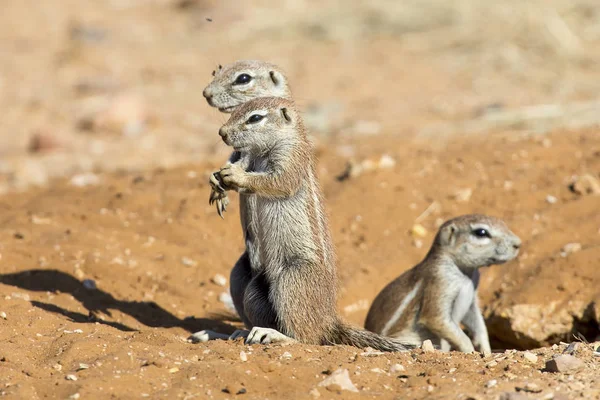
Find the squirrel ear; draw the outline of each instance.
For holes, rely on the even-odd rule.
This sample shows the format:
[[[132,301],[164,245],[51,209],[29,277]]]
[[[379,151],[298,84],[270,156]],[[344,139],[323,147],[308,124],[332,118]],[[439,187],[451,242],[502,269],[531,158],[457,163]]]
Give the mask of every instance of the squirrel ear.
[[[269,74],[272,81],[276,86],[278,86],[283,83],[283,78],[281,74],[279,72],[275,71],[270,71]]]
[[[455,234],[457,230],[456,226],[453,223],[446,226],[440,231],[440,237],[439,237],[441,245],[453,245],[456,239],[456,235]]]
[[[292,121],[291,115],[287,109],[287,108],[284,107],[280,109],[282,116],[287,123],[291,123]]]

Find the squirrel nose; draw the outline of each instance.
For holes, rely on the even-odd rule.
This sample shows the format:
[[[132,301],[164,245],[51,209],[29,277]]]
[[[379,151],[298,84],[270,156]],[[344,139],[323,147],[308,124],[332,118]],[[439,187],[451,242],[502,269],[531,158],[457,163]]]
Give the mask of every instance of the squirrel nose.
[[[522,243],[520,239],[518,238],[516,238],[513,243],[513,248],[517,250],[521,247],[521,243]]]
[[[224,129],[224,127],[221,127],[219,130],[219,135],[223,138],[227,136],[227,132]]]
[[[202,93],[205,98],[208,99],[212,97],[212,92],[208,87],[204,89]]]

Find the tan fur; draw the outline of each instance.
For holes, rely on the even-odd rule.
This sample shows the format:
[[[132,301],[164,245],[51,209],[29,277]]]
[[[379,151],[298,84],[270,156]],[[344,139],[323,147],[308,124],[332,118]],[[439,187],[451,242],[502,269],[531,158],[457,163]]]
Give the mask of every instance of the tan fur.
[[[441,346],[443,350],[449,350],[451,345],[454,349],[470,353],[475,348],[486,354],[491,352],[487,330],[478,305],[476,290],[478,285],[480,267],[507,262],[517,256],[521,241],[507,226],[501,219],[483,215],[474,214],[458,217],[448,221],[442,225],[426,258],[420,263],[390,283],[378,294],[368,313],[365,324],[365,329],[415,344],[419,344],[428,339]],[[472,342],[460,328],[460,323],[465,325],[473,337]],[[479,237],[475,232],[485,228],[491,237]]]
[[[231,112],[249,100],[261,97],[276,96],[287,98],[291,98],[291,92],[284,72],[277,66],[266,62],[255,60],[240,60],[216,69],[213,73],[213,81],[204,89],[203,94],[209,104],[223,112]],[[258,268],[258,245],[255,240],[256,234],[256,218],[255,195],[240,193],[240,219],[246,247],[245,251],[235,264],[231,274],[232,287],[231,288],[232,298],[238,313],[244,320],[242,287],[250,275],[250,270]],[[226,192],[227,188],[215,178],[211,180],[212,191],[210,196],[211,204],[215,202],[220,215],[225,211],[228,201]],[[244,152],[234,151],[229,158],[229,163],[236,163],[246,169],[250,167],[248,158]],[[247,74],[253,79],[245,84],[237,84],[236,79],[243,74]],[[215,171],[210,178],[219,172]],[[246,326],[250,322],[245,320]]]
[[[313,153],[300,117],[292,101],[281,98],[270,97],[252,100],[236,108],[228,121],[219,131],[225,143],[248,155],[250,167],[246,169],[236,164],[227,163],[220,171],[220,178],[226,186],[242,193],[255,195],[257,220],[256,229],[259,252],[259,263],[244,289],[243,308],[248,328],[274,330],[303,343],[318,344],[344,344],[362,347],[368,346],[385,351],[398,351],[407,349],[401,342],[363,330],[351,327],[342,322],[336,312],[337,281],[335,255],[314,166]]]

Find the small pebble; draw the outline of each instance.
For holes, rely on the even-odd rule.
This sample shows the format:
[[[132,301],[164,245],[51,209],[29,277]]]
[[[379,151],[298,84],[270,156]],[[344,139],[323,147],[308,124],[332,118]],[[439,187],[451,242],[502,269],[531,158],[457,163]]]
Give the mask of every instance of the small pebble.
[[[83,187],[93,185],[97,185],[100,183],[100,179],[98,175],[91,173],[81,173],[83,174],[78,174],[72,177],[70,181],[71,184],[77,187]]]
[[[360,353],[361,356],[366,357],[371,357],[383,355],[386,353],[379,351],[377,351],[371,348],[367,348],[365,352]]]
[[[427,229],[420,224],[416,223],[411,229],[411,234],[415,237],[425,237],[427,234]]]
[[[287,352],[284,352],[280,357],[280,359],[284,360],[288,360],[292,358],[292,357],[291,353]]]
[[[227,281],[226,277],[220,274],[216,274],[211,280],[213,283],[219,286],[225,286],[227,282]]]
[[[494,380],[490,380],[485,384],[486,388],[491,388],[496,386],[498,382],[497,380],[493,379]]]
[[[184,266],[190,267],[194,267],[197,266],[197,262],[196,262],[190,258],[186,257],[182,257],[181,262]]]
[[[89,365],[84,363],[80,363],[78,368],[77,371],[88,369],[89,369]]]
[[[180,370],[179,369],[178,367],[172,367],[174,368],[170,368],[168,372],[172,374],[175,373],[176,373]]]
[[[246,362],[248,359],[246,352],[242,351],[240,353],[240,359],[241,361]]]
[[[538,357],[534,354],[530,352],[527,351],[523,353],[523,358],[529,362],[534,364],[537,363],[538,359]]]
[[[523,394],[515,392],[503,392],[498,398],[498,400],[527,400],[530,398],[529,397]]]
[[[347,369],[337,369],[328,377],[319,383],[318,386],[324,387],[328,390],[335,392],[340,392],[343,390],[354,392],[358,392],[359,391],[350,379],[349,372]]]
[[[585,363],[579,359],[573,356],[566,354],[562,354],[546,362],[546,370],[550,372],[556,372],[567,373],[576,371],[580,369],[585,366]]]
[[[390,373],[394,374],[396,373],[403,372],[406,370],[404,366],[400,364],[395,364],[390,367]]]
[[[435,349],[430,339],[427,340],[423,341],[422,346],[422,350],[425,352],[433,352]]]
[[[77,381],[78,380],[77,376],[73,374],[70,374],[65,377],[66,380],[75,381]]]
[[[386,372],[383,369],[379,368],[373,368],[369,371],[376,373],[383,374]]]
[[[564,351],[563,353],[572,355],[575,353],[576,353],[580,346],[580,343],[578,342],[573,342],[568,345],[568,346]]]
[[[82,283],[84,287],[85,288],[89,290],[96,290],[97,288],[96,282],[93,280],[89,279],[85,279]]]
[[[461,189],[456,191],[451,197],[458,202],[468,202],[470,199],[472,195],[473,191],[471,188],[464,188],[466,189]]]
[[[379,161],[379,168],[382,169],[389,168],[393,168],[396,164],[396,162],[391,156],[387,155],[382,155]]]
[[[308,393],[314,398],[319,398],[321,395],[319,391],[317,390],[319,389],[314,388]]]
[[[547,195],[546,198],[546,202],[550,204],[555,204],[559,201],[558,200],[555,196],[549,195]]]
[[[1,313],[0,311],[0,317],[5,320],[7,319],[7,315],[6,313],[2,311]]]
[[[564,245],[561,251],[561,256],[564,257],[568,256],[568,255],[579,251],[582,249],[582,245],[579,243],[569,243],[565,245]]]
[[[516,387],[516,390],[519,391],[531,393],[539,393],[543,390],[537,384],[533,383],[528,383],[521,387]]]

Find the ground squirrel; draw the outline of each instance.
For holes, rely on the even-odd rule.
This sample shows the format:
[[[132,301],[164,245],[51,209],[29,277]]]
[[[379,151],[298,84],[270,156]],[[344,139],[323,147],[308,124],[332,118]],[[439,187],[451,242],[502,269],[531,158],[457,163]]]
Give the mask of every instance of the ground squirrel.
[[[276,65],[256,60],[240,60],[224,66],[219,66],[213,73],[213,81],[204,89],[203,94],[209,104],[223,112],[229,113],[249,100],[261,97],[276,97],[291,98],[291,92],[284,72]],[[245,324],[249,324],[243,313],[243,287],[236,286],[236,283],[243,282],[243,277],[249,275],[253,269],[258,269],[258,245],[255,240],[256,234],[256,226],[255,195],[240,193],[239,197],[240,207],[240,218],[246,249],[232,269],[230,280],[232,284],[230,291],[235,308]],[[210,184],[212,189],[209,200],[210,204],[216,203],[218,213],[222,218],[228,204],[225,184],[219,180],[219,170],[211,174]],[[245,168],[249,167],[249,159],[245,151],[234,151],[229,158],[229,163],[236,163]]]
[[[473,214],[458,217],[445,222],[440,228],[432,246],[424,260],[387,285],[376,297],[368,313],[365,324],[366,329],[417,345],[428,339],[445,351],[449,351],[451,347],[463,352],[472,352],[476,348],[484,354],[491,353],[487,329],[479,307],[476,292],[480,276],[478,268],[506,262],[517,256],[521,241],[502,220],[489,216]],[[468,329],[472,337],[473,341],[461,330],[460,322]]]
[[[218,108],[221,112],[230,113],[238,106],[252,99],[263,97],[279,97],[291,99],[291,92],[285,75],[279,67],[273,64],[257,60],[240,60],[224,66],[219,65],[213,72],[213,81],[203,90],[203,94],[210,106]],[[229,202],[223,183],[218,181],[216,172],[211,175],[210,183],[212,188],[209,201],[211,205],[215,203],[219,215],[223,219],[223,214]],[[253,200],[242,195],[240,202],[240,207],[242,218],[243,231],[246,232],[250,221],[246,220],[250,214],[248,208]],[[244,153],[234,151],[230,157],[229,162],[245,164]]]
[[[232,287],[241,287],[243,300],[241,311],[249,331],[237,331],[231,338],[246,337],[246,344],[294,340],[309,344],[343,344],[389,351],[407,350],[400,341],[346,325],[336,313],[337,288],[336,261],[327,219],[322,204],[321,194],[314,166],[312,148],[299,115],[292,101],[283,98],[269,97],[249,101],[235,109],[227,123],[218,131],[225,143],[248,155],[249,166],[245,168],[236,163],[227,163],[220,171],[219,178],[225,185],[242,193],[255,194],[257,215],[256,240],[260,246],[259,263],[247,275],[233,277]],[[204,331],[194,335],[199,341],[224,336]]]

